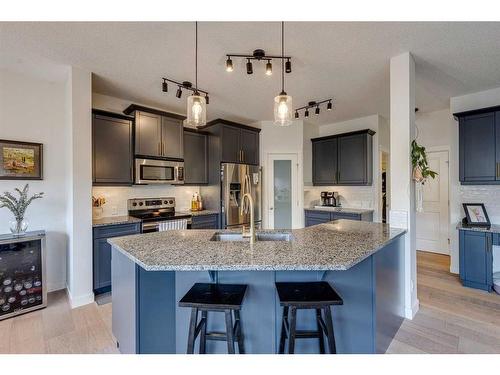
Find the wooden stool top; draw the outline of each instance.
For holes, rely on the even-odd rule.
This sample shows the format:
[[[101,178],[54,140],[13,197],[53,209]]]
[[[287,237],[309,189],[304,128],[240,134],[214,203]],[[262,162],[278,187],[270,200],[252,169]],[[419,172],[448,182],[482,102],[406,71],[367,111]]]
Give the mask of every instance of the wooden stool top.
[[[241,307],[247,287],[248,285],[234,284],[195,283],[179,302],[179,307],[191,307],[203,309],[228,309],[239,310]]]
[[[319,282],[276,282],[276,287],[280,301],[280,306],[289,306],[291,305],[305,307],[314,307],[320,305],[343,305],[343,300],[342,299],[329,283],[323,281]]]

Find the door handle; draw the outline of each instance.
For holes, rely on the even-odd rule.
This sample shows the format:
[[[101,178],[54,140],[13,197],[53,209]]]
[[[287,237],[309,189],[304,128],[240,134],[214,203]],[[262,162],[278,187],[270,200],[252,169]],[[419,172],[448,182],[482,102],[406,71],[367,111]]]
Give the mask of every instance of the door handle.
[[[161,156],[161,144],[162,143],[158,142],[158,147],[157,148],[159,156],[160,154]]]
[[[500,162],[497,162],[496,165],[496,177],[499,178],[500,178]]]
[[[162,141],[162,156],[165,156],[165,145]]]

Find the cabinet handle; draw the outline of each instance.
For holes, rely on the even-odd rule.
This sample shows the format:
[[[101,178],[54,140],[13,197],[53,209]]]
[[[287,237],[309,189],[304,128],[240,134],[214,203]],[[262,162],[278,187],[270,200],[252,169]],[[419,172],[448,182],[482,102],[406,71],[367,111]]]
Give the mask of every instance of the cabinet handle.
[[[165,156],[165,145],[162,141],[162,156]]]
[[[158,142],[158,148],[157,146],[158,152],[158,154],[161,155],[161,144],[162,143]]]
[[[496,177],[499,178],[500,178],[500,162],[497,162],[496,165]]]

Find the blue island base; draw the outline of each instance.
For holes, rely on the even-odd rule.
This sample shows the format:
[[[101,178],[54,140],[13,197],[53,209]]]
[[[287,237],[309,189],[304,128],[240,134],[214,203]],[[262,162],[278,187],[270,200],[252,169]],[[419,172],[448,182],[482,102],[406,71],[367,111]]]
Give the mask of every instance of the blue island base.
[[[403,237],[398,237],[371,256],[346,271],[217,271],[218,283],[248,284],[241,314],[246,353],[277,353],[280,332],[282,308],[279,304],[274,284],[279,281],[317,281],[322,280],[330,282],[344,300],[344,305],[332,307],[333,322],[338,353],[384,353],[403,321]],[[140,267],[118,250],[113,248],[112,263],[112,328],[121,353],[186,353],[190,312],[190,308],[178,308],[178,302],[195,282],[211,282],[208,271],[147,271]],[[297,314],[297,329],[316,329],[315,310],[299,310]],[[301,339],[296,341],[295,353],[319,353],[318,339]],[[209,314],[208,330],[225,331],[224,314],[214,312]],[[207,353],[226,353],[228,345],[224,342],[207,341]]]

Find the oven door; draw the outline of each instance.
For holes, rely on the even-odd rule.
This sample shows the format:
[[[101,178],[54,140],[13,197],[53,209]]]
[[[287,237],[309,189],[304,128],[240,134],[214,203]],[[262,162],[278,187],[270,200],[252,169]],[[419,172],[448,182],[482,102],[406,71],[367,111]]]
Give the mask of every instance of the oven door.
[[[160,220],[156,221],[147,221],[142,223],[142,233],[145,233],[158,232],[161,224],[162,223],[170,221],[171,220]],[[192,223],[192,222],[191,218],[185,217],[187,218],[180,218],[183,219],[187,219],[187,229],[191,229]]]
[[[184,163],[179,161],[170,161],[150,159],[145,159],[135,158],[135,184],[184,184]]]

